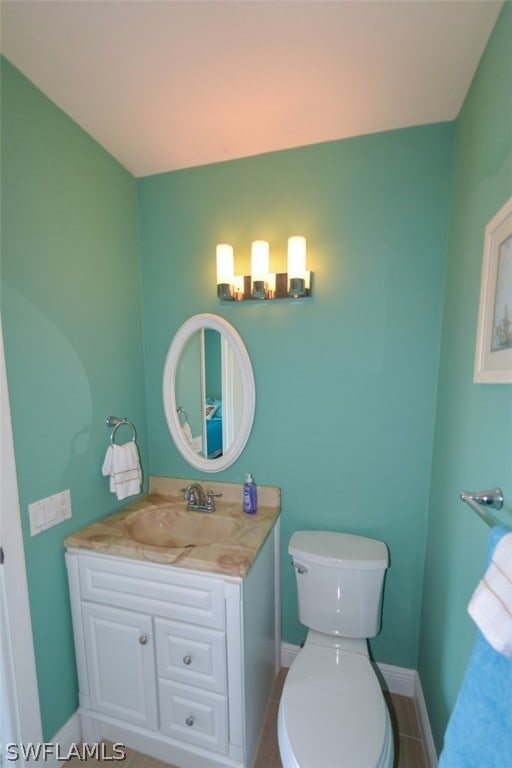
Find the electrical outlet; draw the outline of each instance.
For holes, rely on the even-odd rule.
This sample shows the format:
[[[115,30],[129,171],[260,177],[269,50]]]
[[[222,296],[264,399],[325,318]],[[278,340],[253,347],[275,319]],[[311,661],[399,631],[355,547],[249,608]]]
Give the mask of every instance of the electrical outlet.
[[[70,491],[66,490],[32,503],[28,505],[31,535],[34,536],[66,519],[71,518],[71,504]]]
[[[71,505],[70,490],[68,489],[58,494],[58,516],[59,520],[62,520],[71,518]]]

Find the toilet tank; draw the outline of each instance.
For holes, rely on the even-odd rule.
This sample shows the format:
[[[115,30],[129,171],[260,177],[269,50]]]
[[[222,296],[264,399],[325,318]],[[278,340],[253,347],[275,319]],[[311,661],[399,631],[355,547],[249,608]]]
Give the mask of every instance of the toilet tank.
[[[297,578],[299,620],[309,628],[331,635],[353,638],[367,638],[375,636],[380,631],[382,591],[384,576],[389,563],[388,551],[384,542],[351,534],[321,531],[297,531],[290,538],[288,551],[292,556]]]

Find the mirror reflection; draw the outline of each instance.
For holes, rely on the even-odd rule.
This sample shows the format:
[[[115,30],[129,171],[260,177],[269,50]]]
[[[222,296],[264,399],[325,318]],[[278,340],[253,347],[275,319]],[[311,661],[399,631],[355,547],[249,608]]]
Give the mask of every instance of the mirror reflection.
[[[211,471],[217,471],[230,465],[237,457],[244,446],[249,434],[254,414],[254,381],[249,359],[242,341],[233,327],[223,319],[214,315],[200,315],[192,318],[184,324],[172,342],[167,359],[164,374],[164,404],[170,430],[177,446],[188,461],[194,466]]]
[[[211,459],[218,458],[232,444],[233,434],[240,428],[242,387],[239,367],[233,359],[229,344],[217,330],[205,328],[192,335],[184,346],[178,363],[175,385],[178,415],[184,438],[191,450],[198,455]]]
[[[223,435],[222,404],[223,396],[221,370],[222,350],[222,342],[221,335],[213,329],[204,329],[204,336],[205,386],[205,406],[204,410],[206,433],[206,454],[208,458],[216,458],[223,454],[223,446],[230,447]]]

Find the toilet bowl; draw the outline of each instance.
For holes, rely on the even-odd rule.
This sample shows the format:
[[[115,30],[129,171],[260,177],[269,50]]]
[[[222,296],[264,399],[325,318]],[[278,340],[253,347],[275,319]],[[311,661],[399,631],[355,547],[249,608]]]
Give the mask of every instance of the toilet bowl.
[[[306,643],[290,667],[281,698],[278,717],[278,740],[283,768],[392,768],[394,754],[391,721],[377,677],[366,654]]]
[[[278,740],[283,768],[392,768],[394,754],[391,722],[381,688],[369,658],[367,639],[379,633],[384,574],[389,565],[387,546],[381,541],[345,533],[318,531],[299,531],[292,535],[288,548],[296,572],[299,620],[308,628],[306,642],[290,667],[280,700],[278,719]]]

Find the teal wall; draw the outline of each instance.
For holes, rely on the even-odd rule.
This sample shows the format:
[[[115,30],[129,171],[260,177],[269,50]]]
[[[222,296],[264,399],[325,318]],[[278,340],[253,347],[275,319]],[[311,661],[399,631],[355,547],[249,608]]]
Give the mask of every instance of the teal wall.
[[[282,635],[286,641],[297,643],[306,635],[296,616],[294,577],[285,548],[292,531],[302,528],[341,530],[382,538],[390,546],[391,564],[386,583],[382,632],[371,644],[377,660],[416,668],[419,618],[431,462],[450,185],[452,124],[440,124],[334,142],[145,178],[138,181],[148,424],[151,472],[158,475],[197,476],[174,448],[165,421],[160,390],[163,366],[170,339],[187,317],[198,312],[217,312],[233,323],[246,343],[255,373],[257,402],[254,427],[245,451],[233,466],[210,480],[243,482],[244,472],[253,472],[258,483],[282,487],[283,567]],[[215,246],[220,241],[234,245],[236,271],[248,272],[251,240],[269,239],[272,269],[285,270],[287,236],[304,234],[308,241],[308,264],[315,274],[314,297],[309,301],[221,305],[216,299]]]
[[[10,65],[2,59],[2,178],[1,303],[6,359],[39,688],[45,738],[49,740],[77,708],[76,681],[62,541],[66,534],[114,510],[119,504],[108,491],[107,479],[101,476],[101,466],[109,435],[105,420],[109,414],[128,415],[137,424],[143,458],[147,470],[146,440],[135,181],[129,174]],[[32,538],[29,531],[27,504],[66,489],[70,489],[73,518]]]
[[[466,610],[467,604],[484,570],[488,528],[469,508],[458,500],[458,492],[463,489],[475,490],[501,485],[510,513],[512,496],[512,386],[508,384],[472,384],[484,232],[487,223],[512,194],[512,4],[506,2],[456,124],[449,249],[448,253],[435,439],[420,644],[419,670],[436,741],[440,748],[447,717],[454,703],[477,631]]]

